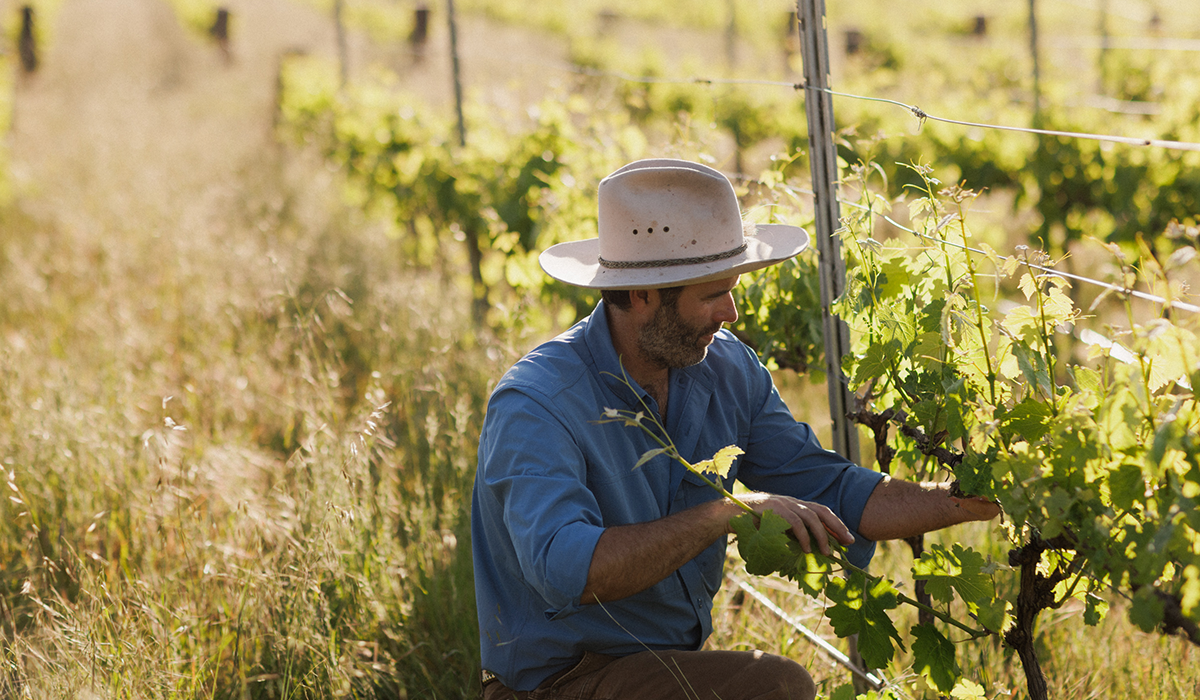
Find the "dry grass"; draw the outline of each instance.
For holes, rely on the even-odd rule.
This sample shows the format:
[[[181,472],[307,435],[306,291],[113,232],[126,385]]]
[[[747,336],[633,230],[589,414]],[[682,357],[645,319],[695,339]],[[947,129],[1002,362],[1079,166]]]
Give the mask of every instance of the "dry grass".
[[[11,178],[17,201],[0,212],[0,491],[0,698],[309,697],[364,696],[452,698],[470,696],[478,659],[466,516],[478,429],[487,390],[516,352],[473,331],[465,317],[469,304],[451,278],[406,265],[391,231],[340,204],[340,183],[322,165],[276,149],[269,136],[275,59],[293,46],[332,48],[330,22],[298,3],[270,0],[232,4],[244,32],[235,35],[233,67],[184,32],[161,4],[147,0],[63,1],[45,72],[16,91]],[[1118,611],[1096,631],[1055,615],[1044,624],[1056,697],[1183,697],[1200,693],[1190,650],[1180,642],[1133,633]],[[782,651],[807,663],[829,690],[843,678],[778,621],[749,605],[722,608],[714,643]],[[964,665],[992,688],[1018,689],[1019,672],[1002,650],[984,646]],[[812,603],[776,590],[784,605],[819,627]],[[890,546],[876,564],[884,572],[904,565],[902,550]],[[821,406],[823,392],[799,388],[797,394]]]
[[[3,212],[5,234],[0,252],[0,454],[6,498],[0,508],[0,697],[305,697],[364,696],[457,697],[466,693],[478,664],[466,516],[474,444],[489,381],[499,374],[507,354],[478,338],[461,314],[461,292],[439,274],[408,268],[388,232],[340,205],[338,182],[320,164],[277,151],[269,138],[273,62],[225,71],[207,48],[190,41],[157,4],[132,2],[113,7],[66,2],[48,70],[19,94],[13,158],[18,201]],[[107,28],[120,20],[154,40],[116,50]]]

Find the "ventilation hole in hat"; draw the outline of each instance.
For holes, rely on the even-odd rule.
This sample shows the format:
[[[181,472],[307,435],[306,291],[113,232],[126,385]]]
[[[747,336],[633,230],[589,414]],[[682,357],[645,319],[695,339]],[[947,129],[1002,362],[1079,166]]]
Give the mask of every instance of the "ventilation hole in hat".
[[[633,230],[633,235],[638,235],[638,230],[636,229]]]
[[[669,226],[664,226],[663,228],[663,232],[669,232]]]
[[[653,228],[648,228],[647,231],[647,233],[653,233]]]

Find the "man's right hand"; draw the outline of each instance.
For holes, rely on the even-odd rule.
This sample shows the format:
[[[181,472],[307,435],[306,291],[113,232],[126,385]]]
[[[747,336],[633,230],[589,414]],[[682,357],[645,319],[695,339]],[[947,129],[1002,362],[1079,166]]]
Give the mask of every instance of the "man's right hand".
[[[791,527],[791,533],[797,540],[804,552],[812,553],[814,543],[817,550],[827,556],[832,554],[829,542],[830,534],[844,545],[854,544],[855,539],[846,526],[828,507],[817,503],[804,501],[786,496],[761,493],[755,493],[738,497],[743,503],[750,506],[758,516],[769,509],[788,522]]]

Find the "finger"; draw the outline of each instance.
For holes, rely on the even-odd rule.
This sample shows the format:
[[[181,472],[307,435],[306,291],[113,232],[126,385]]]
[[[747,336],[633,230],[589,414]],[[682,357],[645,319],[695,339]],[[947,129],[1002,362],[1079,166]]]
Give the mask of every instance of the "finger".
[[[805,503],[806,509],[817,518],[819,530],[812,528],[814,532],[821,532],[822,538],[827,540],[830,534],[843,545],[850,545],[855,542],[855,538],[846,525],[828,507],[813,503]],[[822,549],[822,553],[829,554],[826,549]]]
[[[833,536],[844,545],[850,545],[857,541],[849,529],[837,516],[827,509],[825,512],[820,513],[823,525],[826,531]]]
[[[791,528],[791,533],[805,553],[812,553],[812,540],[808,529],[803,520],[795,517],[788,518]]]
[[[800,539],[800,532],[809,540],[810,547],[804,547],[804,552],[812,552],[811,545],[815,544],[817,549],[828,557],[831,553],[826,525],[820,514],[810,507],[800,505],[794,513],[801,523],[798,530],[794,524],[793,530],[797,532],[797,539]],[[802,547],[805,543],[801,539]]]
[[[1001,507],[995,502],[982,497],[975,497],[950,497],[956,506],[964,510],[975,520],[991,520],[1001,513]]]

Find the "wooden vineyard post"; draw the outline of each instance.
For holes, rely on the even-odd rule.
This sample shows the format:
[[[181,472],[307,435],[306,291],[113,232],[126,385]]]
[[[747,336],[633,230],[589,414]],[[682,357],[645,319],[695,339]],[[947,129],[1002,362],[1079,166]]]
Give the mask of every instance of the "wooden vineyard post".
[[[473,223],[463,227],[473,283],[473,318],[477,326],[484,326],[489,305],[487,286],[483,278],[481,268],[483,253],[479,231]],[[463,106],[463,96],[457,30],[457,20],[454,0],[447,0],[447,7],[453,83],[457,124],[458,143],[460,148],[466,146],[466,133]]]
[[[230,48],[229,35],[230,14],[228,9],[224,7],[219,7],[216,11],[214,21],[209,30],[209,34],[216,43],[226,63],[228,63],[232,60],[232,56]]]
[[[455,104],[459,142],[460,146],[465,146],[465,123],[463,109],[463,103],[457,31],[457,21],[454,0],[447,0],[447,9],[450,45],[453,88],[454,88]]]
[[[37,48],[34,30],[35,10],[31,5],[26,5],[21,8],[22,19],[18,43],[18,50],[21,66],[25,74],[32,74],[37,70],[38,66]]]
[[[830,304],[843,292],[845,285],[845,269],[836,232],[839,228],[840,210],[837,195],[837,167],[833,136],[834,126],[831,96],[828,92],[828,51],[824,0],[797,0],[797,15],[800,25],[800,41],[804,75],[805,97],[815,212],[815,236],[818,251],[828,393],[832,423],[832,449],[857,464],[860,458],[857,428],[847,416],[853,409],[852,395],[840,365],[841,358],[851,350],[847,325],[830,311]]]
[[[348,79],[348,48],[343,13],[344,0],[334,0],[333,13],[335,28],[335,36],[338,59],[340,87],[344,89]]]
[[[414,60],[417,62],[423,61],[425,48],[428,41],[428,35],[430,11],[427,5],[423,3],[417,6],[414,13],[414,23],[413,28],[408,38],[409,43],[413,53]]]
[[[1037,16],[1037,9],[1036,0],[1028,0],[1028,10],[1030,49],[1032,64],[1033,94],[1033,128],[1040,128],[1042,124],[1041,107],[1040,62],[1040,55]]]
[[[1097,12],[1098,18],[1098,32],[1100,39],[1100,47],[1097,59],[1098,76],[1097,91],[1100,96],[1107,96],[1108,78],[1107,72],[1110,37],[1108,19],[1108,0],[1100,0]]]

